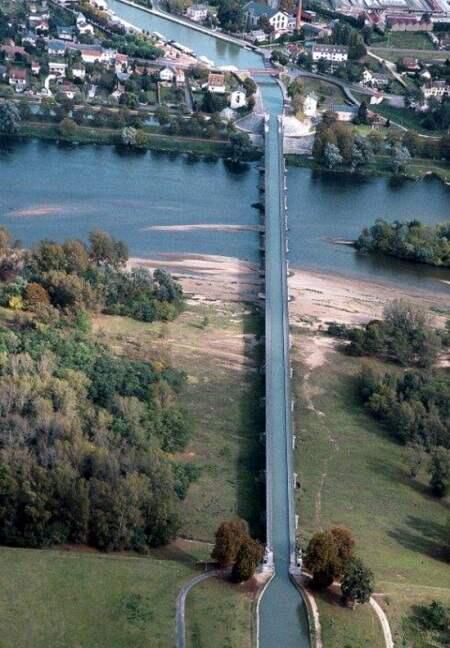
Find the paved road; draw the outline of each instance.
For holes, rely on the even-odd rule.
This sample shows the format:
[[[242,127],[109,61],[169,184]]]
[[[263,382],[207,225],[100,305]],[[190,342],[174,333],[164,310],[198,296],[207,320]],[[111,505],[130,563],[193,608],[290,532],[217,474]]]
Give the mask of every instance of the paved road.
[[[185,603],[187,595],[194,586],[212,577],[223,576],[226,572],[226,570],[217,569],[215,570],[210,570],[196,576],[186,583],[179,592],[176,603],[176,648],[186,648],[185,609]]]

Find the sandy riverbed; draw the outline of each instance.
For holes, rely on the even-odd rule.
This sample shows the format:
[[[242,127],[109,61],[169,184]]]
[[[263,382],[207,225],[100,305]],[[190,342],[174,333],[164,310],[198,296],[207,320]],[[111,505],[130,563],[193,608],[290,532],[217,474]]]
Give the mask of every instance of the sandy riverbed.
[[[437,325],[443,326],[445,319],[445,314],[450,315],[450,288],[448,294],[403,287],[392,284],[341,276],[313,271],[291,268],[291,275],[289,279],[289,290],[292,300],[290,306],[290,315],[291,323],[310,327],[314,329],[320,328],[325,322],[336,321],[348,324],[361,324],[382,315],[383,306],[391,300],[403,297],[424,307],[432,312]],[[182,284],[185,291],[190,298],[203,301],[256,301],[263,290],[263,278],[257,265],[231,257],[200,255],[165,254],[156,259],[130,259],[130,266],[143,265],[150,268],[163,267],[172,272]]]

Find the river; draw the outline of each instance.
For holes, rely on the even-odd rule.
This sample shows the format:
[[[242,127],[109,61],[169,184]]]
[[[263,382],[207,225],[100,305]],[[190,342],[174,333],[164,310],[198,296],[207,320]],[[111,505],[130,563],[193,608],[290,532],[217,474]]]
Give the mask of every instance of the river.
[[[67,237],[85,238],[92,228],[101,228],[126,241],[133,256],[154,257],[161,252],[234,256],[253,262],[259,261],[258,233],[250,231],[156,231],[147,228],[160,225],[231,224],[255,227],[260,224],[259,212],[250,206],[259,200],[257,164],[234,166],[221,160],[207,161],[180,154],[121,152],[110,146],[72,146],[33,141],[3,143],[0,147],[0,222],[27,246],[44,237],[61,240]],[[384,178],[346,176],[291,167],[288,172],[289,238],[291,266],[324,271],[436,290],[449,290],[437,279],[450,279],[450,271],[381,257],[361,256],[350,247],[334,244],[331,239],[354,239],[364,226],[371,225],[378,216],[390,221],[418,218],[431,224],[450,218],[450,188],[436,180],[392,182]]]

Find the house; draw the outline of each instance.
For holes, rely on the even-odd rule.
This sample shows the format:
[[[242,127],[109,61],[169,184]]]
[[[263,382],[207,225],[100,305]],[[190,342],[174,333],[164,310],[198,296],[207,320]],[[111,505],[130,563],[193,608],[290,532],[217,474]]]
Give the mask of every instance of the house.
[[[84,15],[80,12],[77,16],[76,21],[76,27],[79,34],[83,35],[85,34],[94,35],[94,27],[89,23],[87,21]]]
[[[377,105],[383,102],[384,96],[383,92],[379,91],[378,91],[371,95],[371,96],[369,101],[370,105]]]
[[[181,88],[185,86],[185,75],[184,71],[180,68],[176,68],[175,73],[175,77],[176,87]]]
[[[406,71],[410,72],[414,72],[420,70],[420,66],[417,58],[409,57],[405,57],[401,59],[400,64]]]
[[[333,63],[342,63],[348,60],[348,46],[317,44],[315,43],[312,47],[311,53],[313,62],[317,62],[321,60],[326,60]]]
[[[79,88],[75,85],[69,82],[65,81],[64,81],[62,85],[60,87],[58,91],[61,95],[62,94],[69,99],[74,99],[75,97],[79,92]]]
[[[20,92],[24,90],[28,85],[27,72],[25,68],[11,67],[8,73],[9,79],[9,85],[15,87],[16,92]]]
[[[86,69],[85,67],[82,63],[78,62],[73,64],[72,69],[72,76],[77,79],[84,80],[86,75]]]
[[[247,106],[247,99],[245,91],[238,89],[231,92],[229,100],[230,100],[230,107],[233,111]]]
[[[115,57],[114,65],[116,74],[119,73],[126,72],[128,69],[128,61],[129,63],[128,55],[119,53],[117,53]]]
[[[261,43],[267,40],[268,39],[268,35],[262,30],[254,30],[248,33],[251,41],[256,44]]]
[[[37,61],[33,60],[31,63],[31,71],[33,75],[37,76],[41,73],[40,72],[41,67],[39,61]]]
[[[318,99],[318,95],[314,92],[309,92],[305,97],[303,104],[303,113],[308,117],[312,118],[316,117],[317,113]]]
[[[54,75],[59,78],[63,78],[66,76],[67,64],[63,61],[55,60],[53,61],[49,61],[48,65],[49,69],[49,73]]]
[[[160,71],[159,76],[160,81],[165,83],[170,84],[174,81],[175,77],[175,73],[172,69],[168,67],[165,67]]]
[[[186,13],[187,17],[196,22],[201,22],[207,18],[209,9],[207,4],[194,4],[187,8]]]
[[[37,42],[37,38],[36,34],[30,31],[25,34],[22,38],[22,44],[27,44],[33,47],[35,47]]]
[[[91,64],[104,60],[104,53],[101,47],[98,46],[82,45],[77,44],[76,49],[80,51],[81,57],[83,62]]]
[[[0,51],[4,53],[5,61],[13,61],[17,60],[17,58],[21,59],[26,59],[28,55],[23,47],[18,46],[14,45],[9,45],[5,44],[0,46]]]
[[[226,89],[225,88],[225,77],[223,73],[209,72],[208,79],[207,88],[209,92],[217,94],[224,94]]]
[[[56,40],[49,40],[47,43],[47,51],[50,56],[64,56],[66,51],[67,46],[64,41]]]
[[[388,76],[382,73],[373,72],[366,68],[363,70],[362,77],[362,81],[363,85],[368,85],[375,88],[385,87],[389,84],[389,80]]]
[[[57,34],[57,36],[59,40],[68,41],[73,41],[75,31],[73,27],[59,26],[56,28]]]
[[[333,104],[329,109],[337,115],[337,120],[347,122],[351,121],[357,116],[358,110],[357,106],[352,106],[345,104]]]
[[[450,85],[447,81],[443,80],[437,80],[435,81],[431,81],[423,85],[421,89],[423,94],[424,98],[429,99],[427,98],[433,97],[441,100],[445,96],[450,95]]]
[[[276,35],[288,31],[289,17],[286,13],[261,3],[251,1],[244,5],[243,10],[244,16],[247,22],[249,32],[260,25],[260,19],[263,17],[267,18]]]
[[[433,31],[433,24],[427,15],[419,16],[400,14],[402,15],[387,15],[385,19],[386,28],[396,32],[429,32]]]

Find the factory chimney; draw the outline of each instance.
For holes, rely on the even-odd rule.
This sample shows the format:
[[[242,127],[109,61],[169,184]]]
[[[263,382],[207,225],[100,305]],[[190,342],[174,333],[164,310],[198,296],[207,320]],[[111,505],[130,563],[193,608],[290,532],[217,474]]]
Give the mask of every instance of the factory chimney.
[[[297,0],[296,21],[296,25],[295,27],[296,31],[299,31],[301,27],[302,21],[302,0]]]

